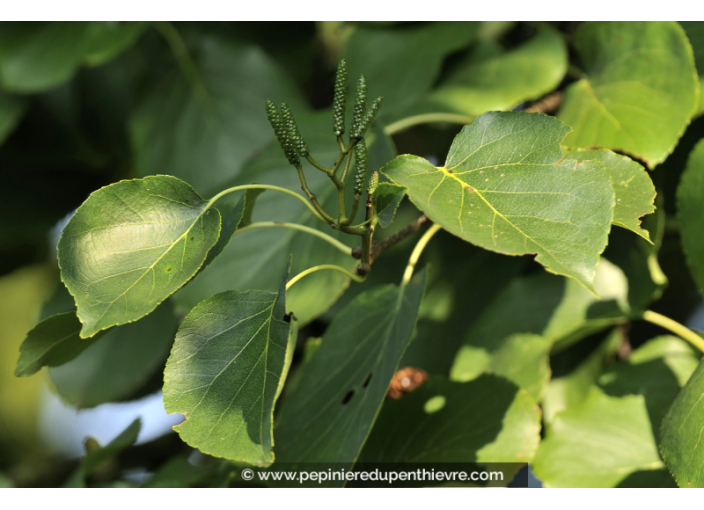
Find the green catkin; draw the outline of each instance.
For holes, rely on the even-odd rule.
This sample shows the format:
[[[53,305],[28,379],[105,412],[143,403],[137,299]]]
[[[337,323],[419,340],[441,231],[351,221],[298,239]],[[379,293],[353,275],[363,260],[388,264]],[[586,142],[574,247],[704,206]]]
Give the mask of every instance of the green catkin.
[[[373,195],[378,185],[379,181],[379,175],[378,171],[374,171],[371,176],[369,180],[369,182],[367,190],[368,195],[371,196]]]
[[[361,75],[358,82],[357,89],[357,93],[354,107],[352,124],[350,130],[350,137],[358,139],[362,137],[360,134],[360,128],[365,119],[367,99],[367,85],[365,75]]]
[[[379,110],[383,101],[383,97],[379,97],[375,99],[366,112],[362,121],[358,129],[358,138],[362,138],[368,129],[371,125]]]
[[[282,103],[281,108],[281,115],[285,129],[287,130],[290,142],[296,155],[304,157],[310,153],[309,149],[300,132],[293,116],[292,112],[286,103]]]
[[[368,160],[367,150],[365,141],[362,139],[354,146],[355,164],[355,174],[354,193],[358,198],[362,193],[366,183]]]
[[[348,76],[346,62],[343,58],[340,63],[337,70],[334,92],[333,111],[333,130],[336,136],[341,136],[345,130],[345,123],[346,103]]]
[[[290,164],[294,165],[300,163],[300,160],[294,148],[289,135],[289,130],[287,126],[287,121],[284,115],[282,104],[282,113],[271,100],[267,100],[266,107],[268,117],[277,138]]]

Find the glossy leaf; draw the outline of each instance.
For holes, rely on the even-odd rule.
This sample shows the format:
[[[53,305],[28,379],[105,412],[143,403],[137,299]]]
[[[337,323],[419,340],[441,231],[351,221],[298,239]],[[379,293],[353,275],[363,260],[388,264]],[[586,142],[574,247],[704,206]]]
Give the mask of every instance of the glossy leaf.
[[[0,91],[0,144],[4,143],[6,139],[12,132],[26,111],[28,103],[26,99],[17,96],[13,96]]]
[[[478,117],[455,138],[444,167],[436,167],[426,160],[415,156],[399,156],[383,168],[382,172],[394,182],[407,187],[410,200],[434,221],[461,238],[487,249],[513,255],[536,253],[536,259],[550,272],[572,277],[591,290],[599,255],[604,249],[613,216],[614,192],[608,175],[600,163],[593,161],[579,163],[564,156],[559,143],[570,130],[554,118],[543,115],[518,112],[491,112]]]
[[[426,276],[424,271],[415,276],[406,286],[401,288],[391,285],[373,288],[356,297],[333,321],[325,332],[321,344],[306,365],[295,387],[284,401],[276,424],[277,444],[277,461],[284,463],[321,462],[340,462],[351,465],[357,458],[386,395],[389,385],[412,334],[425,285]]]
[[[611,325],[627,320],[629,308],[626,299],[628,285],[621,271],[603,258],[597,269],[595,287],[603,299],[599,299],[574,281],[542,273],[516,279],[498,295],[494,299],[465,335],[464,343],[458,352],[450,372],[451,379],[458,381],[469,381],[486,372],[502,375],[521,387],[528,390],[536,401],[542,400],[550,375],[547,358],[551,350],[557,342],[568,344]]]
[[[682,21],[678,23],[683,27],[693,49],[696,68],[699,75],[700,88],[698,114],[704,113],[704,26],[704,21]]]
[[[273,409],[287,375],[296,341],[295,327],[291,327],[291,317],[286,315],[286,290],[287,272],[282,280],[278,294],[259,291],[230,291],[213,296],[194,308],[180,327],[165,371],[164,400],[167,413],[184,413],[186,421],[175,427],[184,441],[210,455],[267,467],[274,461]]]
[[[172,304],[168,300],[148,316],[134,323],[115,327],[89,339],[76,338],[75,342],[86,342],[92,344],[72,360],[49,369],[50,378],[62,399],[77,408],[91,408],[107,402],[121,401],[138,396],[143,389],[155,391],[149,384],[155,377],[160,387],[161,375],[177,326]],[[98,335],[102,335],[98,342],[93,342]]]
[[[641,217],[655,211],[654,201],[656,194],[655,188],[649,176],[643,167],[628,157],[619,155],[607,150],[573,150],[568,153],[568,157],[581,161],[596,160],[601,163],[611,178],[615,194],[614,217],[612,221],[615,225],[631,230],[645,239],[650,240],[649,232],[641,227]]]
[[[689,156],[686,169],[681,178],[677,191],[678,213],[682,244],[692,276],[700,289],[704,292],[704,238],[702,234],[704,230],[704,141],[699,141]]]
[[[384,104],[380,112],[382,119],[395,116],[421,98],[431,87],[440,71],[445,56],[469,44],[475,37],[479,22],[460,22],[440,23],[436,22],[411,26],[377,28],[360,26],[356,27],[348,42],[345,55],[350,75],[356,77],[359,73],[364,74],[368,81],[372,97],[384,96]]]
[[[692,376],[677,397],[662,422],[660,447],[663,457],[669,469],[680,487],[704,487],[704,477],[702,477],[702,468],[704,464],[704,450],[701,444],[701,436],[704,425],[704,411],[702,395],[704,394],[704,362],[700,362]]]
[[[404,196],[406,191],[405,187],[389,183],[380,183],[377,187],[373,195],[374,210],[378,220],[378,224],[382,227],[388,227],[392,222],[399,205]]]
[[[644,397],[640,395],[630,395],[622,397],[610,397],[594,388],[582,405],[566,410],[555,417],[539,447],[532,466],[536,474],[543,482],[546,487],[614,487],[645,486],[668,487],[673,485],[673,481],[660,458],[648,415]]]
[[[575,39],[575,46],[582,60],[586,77],[569,86],[558,117],[575,130],[564,141],[570,147],[606,147],[623,151],[643,159],[651,169],[671,153],[698,106],[698,81],[691,47],[682,29],[676,22],[590,22],[580,27]]]
[[[269,98],[275,101],[289,103],[298,121],[306,112],[303,101],[291,80],[259,47],[211,36],[194,41],[193,48],[198,76],[204,87],[204,97],[199,99],[183,75],[177,69],[162,83],[151,87],[133,115],[131,125],[131,134],[136,156],[137,170],[141,176],[167,172],[190,183],[198,192],[211,193],[219,191],[224,183],[238,175],[249,158],[263,149],[274,135],[265,112],[265,101]]]
[[[479,115],[488,111],[510,109],[522,102],[531,99],[536,99],[553,90],[559,85],[567,70],[567,48],[561,35],[554,29],[548,28],[540,31],[524,44],[511,51],[503,53],[499,48],[484,57],[479,47],[469,57],[455,65],[456,70],[429,97],[425,108],[435,111],[447,109],[473,116]],[[483,43],[489,47],[494,48],[496,43]]]
[[[39,92],[61,84],[69,79],[82,64],[96,65],[107,61],[134,43],[147,25],[143,22],[36,22],[17,24],[4,28],[0,37],[0,87],[8,91],[27,93]]]
[[[278,274],[285,268],[290,253],[294,254],[291,269],[293,275],[320,264],[336,264],[353,272],[359,261],[343,253],[328,243],[307,233],[287,228],[249,228],[238,232],[220,256],[185,287],[175,295],[178,311],[186,313],[200,302],[217,293],[232,289],[255,289],[276,292],[280,282]],[[349,283],[349,278],[335,271],[318,271],[300,281],[287,292],[288,307],[295,312],[301,325],[309,323],[327,309],[340,295]],[[358,239],[330,228],[313,215],[299,200],[268,190],[257,198],[257,204],[251,221],[283,221],[301,224],[321,230],[350,246],[359,243]],[[274,140],[264,152],[249,162],[240,176],[229,184],[236,185],[257,182],[285,187],[300,193],[300,183],[296,171],[288,163],[278,143]],[[300,119],[298,124],[316,160],[322,162],[333,162],[339,153],[330,125],[331,113],[326,111]],[[308,185],[328,213],[337,209],[337,192],[326,175],[304,163]],[[378,137],[370,148],[370,164],[375,146],[383,144]],[[353,199],[351,189],[346,202],[351,205]],[[363,218],[363,205],[357,219]]]
[[[58,366],[74,359],[101,337],[105,332],[99,333],[88,339],[83,339],[79,335],[82,325],[74,312],[65,312],[50,317],[42,321],[30,331],[20,348],[20,357],[16,365],[15,375],[21,377],[33,375],[45,366]]]
[[[220,216],[217,210],[208,208],[206,202],[186,183],[170,176],[155,176],[149,178],[118,182],[94,192],[78,209],[63,231],[58,247],[59,264],[63,281],[76,300],[79,317],[84,326],[80,334],[85,339],[103,329],[137,320],[155,309],[157,305],[193,277],[204,262],[208,252],[218,239],[220,228]]]
[[[432,377],[418,388],[398,400],[390,400],[385,403],[359,458],[359,462],[384,462],[395,463],[418,462],[448,462],[511,463],[530,462],[536,452],[540,438],[540,411],[528,394],[503,378],[489,375],[485,375],[469,383],[452,383],[440,377]]]

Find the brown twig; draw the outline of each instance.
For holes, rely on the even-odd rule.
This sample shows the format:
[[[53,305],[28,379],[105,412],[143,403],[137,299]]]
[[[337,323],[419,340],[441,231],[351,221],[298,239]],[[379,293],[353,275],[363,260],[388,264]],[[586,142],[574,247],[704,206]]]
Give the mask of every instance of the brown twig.
[[[416,232],[429,220],[427,216],[423,215],[413,222],[396,233],[380,242],[372,244],[372,261],[385,250],[391,247],[410,235]],[[352,251],[352,256],[357,259],[362,259],[362,251],[361,247],[355,247]]]
[[[564,93],[561,91],[555,91],[542,98],[534,103],[529,107],[524,109],[525,112],[534,113],[551,113],[556,111],[560,105],[564,97]]]

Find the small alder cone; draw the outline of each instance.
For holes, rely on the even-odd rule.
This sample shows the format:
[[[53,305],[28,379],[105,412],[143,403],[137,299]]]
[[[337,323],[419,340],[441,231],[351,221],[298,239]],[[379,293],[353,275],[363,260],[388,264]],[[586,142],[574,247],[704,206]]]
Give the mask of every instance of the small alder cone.
[[[407,367],[397,371],[392,378],[387,394],[387,398],[394,399],[399,399],[405,394],[413,391],[421,385],[427,380],[428,375],[424,370],[412,367]]]

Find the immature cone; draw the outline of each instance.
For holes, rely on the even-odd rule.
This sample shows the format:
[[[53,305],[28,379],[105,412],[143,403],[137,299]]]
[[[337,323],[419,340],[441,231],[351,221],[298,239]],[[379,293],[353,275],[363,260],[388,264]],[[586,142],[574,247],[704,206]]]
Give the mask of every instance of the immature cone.
[[[310,152],[307,145],[302,136],[298,128],[294,118],[292,112],[286,103],[282,103],[281,110],[281,115],[284,123],[284,127],[288,132],[289,139],[294,150],[297,155],[305,157]]]
[[[354,146],[355,164],[355,175],[354,192],[355,196],[360,196],[363,192],[366,182],[368,159],[367,150],[365,141],[362,139]]]
[[[375,99],[366,112],[361,124],[358,129],[358,138],[362,138],[368,129],[371,125],[378,112],[383,101],[383,97],[379,97]]]
[[[378,185],[379,181],[379,175],[378,171],[374,171],[371,176],[369,180],[369,183],[367,188],[367,192],[369,196],[373,195]]]
[[[360,134],[360,128],[364,121],[366,113],[367,93],[367,85],[365,75],[361,75],[358,82],[357,88],[357,92],[353,114],[353,119],[350,131],[350,137],[359,139],[363,137]]]
[[[300,161],[293,147],[293,145],[289,135],[289,130],[287,127],[287,122],[284,117],[283,112],[279,112],[279,110],[273,102],[269,99],[266,104],[267,115],[277,138],[290,164],[298,164]],[[282,111],[283,109],[284,105],[282,105]]]
[[[348,77],[346,62],[343,58],[338,66],[335,84],[333,107],[333,130],[336,136],[344,135],[345,125],[346,101]]]

